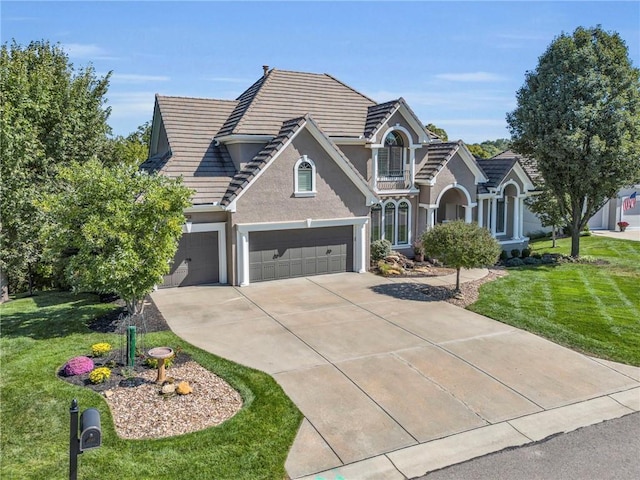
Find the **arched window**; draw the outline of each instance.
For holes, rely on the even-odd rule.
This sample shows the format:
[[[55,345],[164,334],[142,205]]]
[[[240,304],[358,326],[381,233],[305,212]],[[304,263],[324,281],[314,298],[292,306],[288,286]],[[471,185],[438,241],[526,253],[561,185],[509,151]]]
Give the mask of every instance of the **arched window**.
[[[401,201],[398,206],[397,235],[397,243],[400,245],[405,245],[409,243],[409,214],[410,208],[409,203],[405,201]]]
[[[384,233],[385,237],[392,245],[396,245],[396,227],[395,229],[396,221],[396,208],[395,204],[391,202],[387,202],[384,207]]]
[[[386,135],[384,142],[384,147],[378,150],[378,176],[385,178],[393,178],[402,177],[404,173],[404,156],[405,147],[402,135],[396,131],[391,131]]]
[[[381,240],[382,236],[382,209],[381,205],[377,204],[372,207],[371,212],[371,241]]]
[[[395,246],[402,246],[410,244],[411,230],[411,207],[409,202],[405,200],[398,201],[388,200],[372,207],[371,212],[371,241],[382,239],[386,239]]]
[[[297,161],[294,168],[294,194],[298,197],[302,197],[315,196],[316,192],[316,183],[315,179],[316,175],[315,166],[312,160],[311,160],[305,155]]]

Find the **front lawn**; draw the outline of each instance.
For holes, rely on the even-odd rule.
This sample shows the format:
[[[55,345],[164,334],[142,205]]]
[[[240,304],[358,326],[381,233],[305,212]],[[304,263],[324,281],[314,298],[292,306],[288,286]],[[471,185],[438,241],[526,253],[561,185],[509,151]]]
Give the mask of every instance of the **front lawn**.
[[[640,366],[640,242],[603,237],[592,236],[581,238],[581,255],[606,260],[607,264],[566,263],[555,266],[528,266],[509,269],[509,275],[481,287],[479,300],[467,308],[476,312],[545,337],[555,342],[595,356],[634,365]],[[558,239],[558,248],[552,249],[550,240],[531,242],[532,253],[548,252],[568,254],[570,250],[570,239]]]
[[[100,304],[95,296],[53,292],[12,301],[0,307],[1,334],[0,345],[0,450],[2,454],[0,478],[41,479],[68,479],[69,406],[73,397],[78,399],[81,411],[93,406],[102,413],[103,447],[83,453],[78,459],[78,479],[180,478],[189,479],[267,479],[282,480],[285,476],[284,463],[302,418],[299,411],[270,376],[211,355],[183,341],[170,332],[147,333],[146,345],[167,345],[181,348],[200,364],[227,380],[243,397],[244,405],[239,413],[221,425],[187,435],[155,440],[124,440],[117,437],[104,397],[89,389],[72,385],[59,379],[55,373],[70,357],[87,354],[91,345],[98,342],[121,343],[117,335],[91,332],[86,325],[94,318],[112,309],[112,305]]]

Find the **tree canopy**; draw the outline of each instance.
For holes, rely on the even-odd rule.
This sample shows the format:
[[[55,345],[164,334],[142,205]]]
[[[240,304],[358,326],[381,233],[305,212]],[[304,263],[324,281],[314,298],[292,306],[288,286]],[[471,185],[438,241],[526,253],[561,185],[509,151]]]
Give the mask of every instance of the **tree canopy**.
[[[456,268],[456,291],[460,290],[460,268],[476,268],[493,265],[497,262],[502,249],[497,240],[493,237],[488,229],[481,227],[476,223],[467,223],[463,220],[457,220],[446,223],[439,224],[428,230],[422,235],[421,240],[424,247],[425,255],[431,258],[435,258],[446,266]]]
[[[579,27],[572,35],[562,34],[554,40],[540,58],[536,69],[526,73],[524,85],[517,91],[517,108],[507,115],[514,150],[535,160],[546,185],[557,200],[561,213],[568,218],[572,237],[571,256],[579,256],[580,232],[590,219],[610,198],[615,197],[619,189],[640,180],[640,71],[631,64],[625,43],[618,34],[605,32],[601,27],[587,28]]]
[[[76,71],[60,46],[39,40],[24,47],[15,43],[3,44],[0,50],[0,145],[2,149],[0,197],[0,270],[8,274],[11,286],[15,288],[28,283],[31,290],[35,275],[44,273],[41,257],[43,247],[38,234],[46,219],[34,203],[42,194],[52,190],[55,167],[73,162],[86,162],[90,157],[103,155],[107,146],[107,135],[110,131],[107,120],[111,109],[104,106],[110,74],[98,79],[91,65]]]
[[[444,142],[448,141],[448,137],[447,133],[444,129],[440,128],[435,125],[431,123],[430,123],[425,126],[426,129],[435,134]]]
[[[175,253],[184,222],[184,209],[188,206],[192,191],[183,185],[180,179],[173,179],[140,171],[133,165],[106,166],[94,159],[84,164],[76,163],[58,168],[58,178],[61,188],[59,192],[46,195],[40,204],[50,217],[50,222],[42,233],[47,242],[49,256],[62,262],[65,276],[70,285],[76,289],[117,294],[125,301],[130,313],[140,313],[144,298],[169,270],[169,262]]]

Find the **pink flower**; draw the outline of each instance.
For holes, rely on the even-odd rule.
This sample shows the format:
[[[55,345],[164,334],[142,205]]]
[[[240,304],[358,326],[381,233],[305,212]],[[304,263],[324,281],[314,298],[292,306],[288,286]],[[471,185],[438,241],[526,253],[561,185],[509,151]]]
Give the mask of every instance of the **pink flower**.
[[[63,368],[62,373],[66,376],[83,375],[81,374],[87,373],[93,370],[94,366],[93,360],[88,357],[84,356],[79,356],[71,359],[67,362]]]

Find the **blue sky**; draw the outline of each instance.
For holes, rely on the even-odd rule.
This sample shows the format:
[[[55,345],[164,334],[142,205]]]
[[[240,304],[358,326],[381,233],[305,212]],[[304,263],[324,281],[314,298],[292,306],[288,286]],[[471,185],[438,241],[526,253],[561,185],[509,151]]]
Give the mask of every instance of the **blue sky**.
[[[16,2],[0,1],[2,43],[15,39],[20,45],[43,39],[63,45],[75,67],[92,63],[99,74],[113,71],[107,102],[112,108],[110,121],[114,134],[126,135],[152,117],[154,94],[234,99],[262,74],[262,64],[282,69],[330,74],[380,103],[403,96],[423,123],[433,123],[447,130],[450,137],[471,143],[509,136],[504,115],[515,107],[515,92],[522,85],[525,71],[535,69],[538,58],[557,34],[600,24],[608,31],[617,31],[626,42],[634,65],[640,67],[640,2],[483,2],[427,2],[294,2]]]

